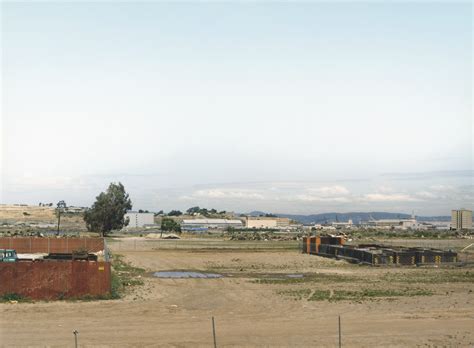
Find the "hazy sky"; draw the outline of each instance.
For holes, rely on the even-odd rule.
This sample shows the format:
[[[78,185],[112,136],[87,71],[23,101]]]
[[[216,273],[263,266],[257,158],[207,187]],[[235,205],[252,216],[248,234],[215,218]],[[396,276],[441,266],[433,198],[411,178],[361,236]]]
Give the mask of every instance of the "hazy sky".
[[[166,3],[54,2],[5,2],[1,3],[2,83],[2,180],[1,203],[21,203],[56,202],[62,198],[70,205],[88,205],[112,181],[121,181],[130,193],[135,209],[185,209],[194,205],[244,212],[254,210],[295,213],[307,213],[380,210],[448,215],[451,208],[474,208],[472,96],[472,26],[473,10],[471,2],[370,2],[362,3],[286,2]]]

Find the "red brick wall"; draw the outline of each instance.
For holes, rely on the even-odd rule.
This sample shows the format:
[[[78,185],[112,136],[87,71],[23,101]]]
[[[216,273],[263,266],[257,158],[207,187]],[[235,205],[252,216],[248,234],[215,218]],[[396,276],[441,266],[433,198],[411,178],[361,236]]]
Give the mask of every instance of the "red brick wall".
[[[17,238],[13,237],[0,238],[0,249],[15,249],[17,253],[70,253],[76,250],[85,249],[91,252],[96,252],[104,250],[104,238],[47,238],[25,237],[21,237]]]
[[[111,271],[109,262],[81,261],[43,261],[25,262],[20,262],[4,263],[0,262],[0,295],[15,293],[33,299],[39,299],[48,300],[62,298],[80,297],[88,295],[93,296],[105,295],[110,294],[111,288]]]

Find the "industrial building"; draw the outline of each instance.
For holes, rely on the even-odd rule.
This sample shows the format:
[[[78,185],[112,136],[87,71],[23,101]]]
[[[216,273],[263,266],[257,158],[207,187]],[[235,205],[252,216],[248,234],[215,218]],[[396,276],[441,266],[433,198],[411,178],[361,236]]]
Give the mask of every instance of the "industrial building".
[[[370,227],[382,229],[399,229],[403,230],[410,229],[415,229],[419,226],[415,218],[410,218],[412,219],[390,219],[372,220],[367,222],[367,226]]]
[[[290,226],[290,218],[270,217],[246,217],[246,228],[267,229],[284,229]]]
[[[353,226],[353,222],[350,218],[348,221],[349,222],[334,222],[330,225],[337,229],[351,229],[354,225]]]
[[[128,211],[123,218],[128,219],[129,223],[128,222],[127,228],[139,228],[144,227],[147,225],[153,225],[154,223],[154,213],[142,213],[134,211]]]
[[[243,224],[241,220],[217,219],[184,219],[181,223],[181,231],[192,231],[197,232],[202,231],[206,231],[210,229],[224,230],[230,227],[238,229],[243,227]]]
[[[472,229],[472,211],[470,210],[464,209],[462,208],[458,210],[452,210],[451,215],[451,229],[458,230],[468,230]]]

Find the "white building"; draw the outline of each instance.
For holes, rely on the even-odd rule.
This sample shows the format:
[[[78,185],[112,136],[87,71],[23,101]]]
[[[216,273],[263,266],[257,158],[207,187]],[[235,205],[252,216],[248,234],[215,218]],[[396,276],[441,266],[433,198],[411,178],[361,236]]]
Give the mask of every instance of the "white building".
[[[205,231],[209,229],[225,229],[229,227],[236,228],[242,228],[243,224],[241,220],[233,219],[235,220],[223,219],[184,219],[181,223],[181,229],[184,231]]]
[[[349,229],[353,227],[353,222],[350,218],[348,221],[349,222],[334,222],[330,225],[338,229]]]
[[[124,218],[129,220],[129,222],[126,228],[138,228],[143,227],[146,225],[153,225],[154,223],[154,213],[141,213],[134,211],[129,211],[125,214]]]
[[[373,220],[368,222],[367,225],[370,227],[378,228],[383,229],[399,229],[403,230],[410,229],[417,229],[418,225],[417,220],[413,218],[411,219],[389,219]]]
[[[290,227],[290,218],[272,217],[246,217],[246,228],[267,229],[284,229]]]
[[[74,213],[76,214],[83,213],[85,212],[86,208],[82,207],[69,206],[65,208],[65,211],[69,213]]]
[[[314,229],[319,230],[326,230],[335,231],[336,229],[336,227],[332,225],[327,225],[315,224],[313,227]]]

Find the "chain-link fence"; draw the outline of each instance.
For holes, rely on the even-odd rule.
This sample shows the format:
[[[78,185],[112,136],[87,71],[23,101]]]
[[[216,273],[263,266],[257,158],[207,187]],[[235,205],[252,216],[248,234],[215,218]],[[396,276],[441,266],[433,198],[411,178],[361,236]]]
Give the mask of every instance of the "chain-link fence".
[[[230,250],[234,249],[241,250],[298,250],[298,241],[232,241],[220,240],[198,239],[154,240],[132,239],[121,239],[115,238],[108,240],[107,244],[111,251],[142,251],[179,249],[184,250],[188,249],[195,250],[199,249],[204,250],[208,249],[223,250]]]

